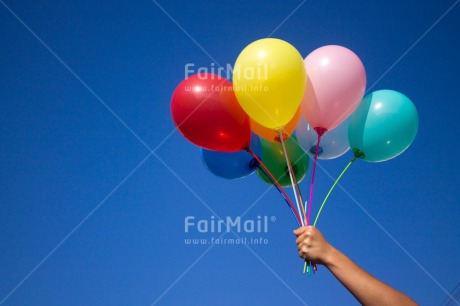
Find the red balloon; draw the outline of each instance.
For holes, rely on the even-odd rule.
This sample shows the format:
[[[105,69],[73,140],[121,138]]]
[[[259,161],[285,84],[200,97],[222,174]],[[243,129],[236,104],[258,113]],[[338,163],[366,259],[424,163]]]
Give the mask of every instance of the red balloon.
[[[238,103],[231,83],[226,79],[214,74],[205,73],[194,75],[182,81],[176,88],[172,96],[171,105],[171,113],[174,123],[183,136],[191,142],[196,145],[209,150],[228,152],[234,152],[242,150],[249,146],[251,134],[249,118]]]

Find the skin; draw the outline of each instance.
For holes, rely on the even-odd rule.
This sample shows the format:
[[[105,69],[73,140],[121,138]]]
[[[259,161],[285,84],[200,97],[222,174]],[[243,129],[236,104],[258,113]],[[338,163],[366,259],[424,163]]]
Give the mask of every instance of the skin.
[[[299,256],[314,263],[324,265],[346,288],[362,305],[367,305],[371,306],[376,305],[382,306],[389,305],[393,306],[398,305],[419,305],[406,295],[377,279],[358,266],[350,259],[327,242],[319,230],[312,226],[306,226],[295,230],[294,233],[297,237],[296,242],[298,246]]]

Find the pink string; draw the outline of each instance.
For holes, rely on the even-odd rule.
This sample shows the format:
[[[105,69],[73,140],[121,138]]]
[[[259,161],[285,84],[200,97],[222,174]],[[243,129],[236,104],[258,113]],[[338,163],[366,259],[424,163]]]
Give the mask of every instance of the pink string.
[[[321,137],[327,130],[322,128],[315,128],[315,132],[316,131],[318,135],[314,159],[314,163],[312,173],[312,180],[310,185],[310,189],[308,203],[307,202],[308,208],[307,221],[307,225],[311,224],[310,223],[310,220],[312,203],[312,199],[314,187],[315,178],[317,161],[318,156]]]

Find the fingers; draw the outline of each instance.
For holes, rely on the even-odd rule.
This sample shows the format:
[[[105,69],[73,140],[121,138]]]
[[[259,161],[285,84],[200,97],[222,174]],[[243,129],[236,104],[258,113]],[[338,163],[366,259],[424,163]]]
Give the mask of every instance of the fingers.
[[[309,233],[305,233],[296,239],[296,243],[299,247],[304,245],[307,246],[311,246],[313,242],[313,240],[310,234]]]
[[[325,251],[328,247],[328,243],[324,238],[319,230],[312,226],[306,226],[298,229],[293,232],[297,236],[296,243],[297,244],[299,257],[310,261],[314,263],[321,263]]]
[[[310,259],[310,255],[311,249],[312,246],[307,242],[302,242],[302,243],[298,245],[298,249],[299,257],[306,259]]]
[[[301,227],[293,231],[294,235],[299,236],[303,233],[310,227],[312,226],[304,226],[302,227]]]
[[[305,230],[305,227],[301,227],[293,231],[294,235],[298,236],[302,234]]]
[[[309,238],[310,234],[308,232],[304,232],[304,233],[297,237],[296,242],[296,244],[299,244]]]
[[[306,226],[308,227],[303,227],[299,229],[299,232],[297,232],[297,236],[296,243],[298,244],[301,242],[306,240],[307,239],[312,238],[313,234],[313,227],[311,226]]]
[[[301,250],[299,250],[298,254],[299,252],[299,257],[305,259],[306,259],[305,253]]]
[[[303,227],[298,230],[297,235],[300,231],[302,233],[297,237],[296,242],[296,243],[298,247],[299,256],[302,258],[307,259],[309,255],[308,256],[309,251],[312,246],[313,240],[312,232],[312,228],[313,227],[309,226],[307,227]]]

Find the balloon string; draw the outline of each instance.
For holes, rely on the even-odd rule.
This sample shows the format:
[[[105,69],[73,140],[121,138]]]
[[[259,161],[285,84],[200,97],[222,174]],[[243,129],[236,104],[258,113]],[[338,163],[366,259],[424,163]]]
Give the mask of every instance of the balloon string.
[[[316,172],[317,160],[319,154],[319,150],[321,137],[327,130],[322,128],[315,128],[315,132],[316,131],[318,135],[315,153],[314,159],[314,163],[312,173],[312,180],[310,186],[309,198],[307,204],[308,208],[307,223],[308,226],[310,224],[310,220],[312,204],[312,199]],[[311,269],[308,269],[310,265],[307,261],[305,261],[304,266],[304,274],[306,269],[307,270],[310,276],[311,274]],[[318,269],[317,268],[316,264],[313,264],[314,271]]]
[[[260,165],[257,165],[258,169],[262,171],[262,172],[272,183],[276,188],[280,194],[284,199],[285,201],[288,205],[295,218],[297,223],[299,227],[301,226],[299,221],[294,211],[290,205],[288,200],[283,194],[276,184],[272,179],[265,171]]]
[[[352,159],[344,169],[337,179],[336,179],[334,183],[327,194],[316,216],[313,226],[316,226],[318,220],[326,203],[332,192],[335,188],[338,183],[342,177],[347,171],[353,163],[356,160],[357,156],[354,156]]]
[[[289,159],[285,145],[282,129],[279,129],[279,136],[282,146],[289,172],[291,183],[295,197],[297,209],[302,218],[302,212],[303,214],[303,219],[301,218],[302,224],[302,226],[305,226],[307,219],[304,206],[303,201],[298,183],[296,179],[295,174],[292,168],[292,165]],[[311,262],[305,259],[303,273],[308,272],[309,276],[311,275]],[[300,209],[297,193],[300,200],[301,209]],[[316,266],[314,264],[315,268],[316,270]]]
[[[299,200],[302,210],[305,222],[304,223],[306,226],[306,216],[304,204],[303,199],[300,188],[299,187],[298,182],[296,178],[295,173],[292,168],[292,165],[290,162],[289,164],[291,167],[290,169],[293,174],[294,183],[298,194],[299,196]],[[298,145],[297,142],[296,144]]]
[[[298,197],[298,185],[295,178],[295,174],[293,172],[292,165],[288,156],[286,148],[282,131],[280,128],[279,133],[280,140],[283,150],[283,151],[285,158],[291,183],[293,190],[296,203],[297,209],[298,212],[301,217],[301,223],[303,227],[305,224],[304,218],[302,218],[302,214],[301,213],[305,210],[300,208],[299,201],[299,197],[301,202],[302,201],[300,193]],[[303,204],[302,207],[303,209]],[[304,215],[305,217],[305,212]]]
[[[313,270],[316,271],[317,271],[317,267],[316,263],[311,263],[310,261],[306,260],[305,259],[304,264],[303,273],[305,274],[306,272],[309,273],[310,276],[311,274],[309,270],[309,267],[313,266]]]
[[[268,169],[251,149],[249,147],[245,149],[255,158],[259,165],[258,164],[259,167],[262,171],[270,180],[276,187],[291,209],[291,211],[294,215],[296,220],[299,227],[301,226],[300,224],[302,219],[301,218],[295,209],[294,206],[282,187],[281,186],[277,181],[272,174]],[[306,267],[311,267],[311,263],[307,260],[305,260],[304,269],[304,274]],[[316,264],[313,264],[314,269],[317,270]],[[308,274],[311,275],[311,272]]]
[[[308,207],[307,224],[310,224],[310,220],[312,204],[312,199],[314,187],[315,177],[316,172],[317,160],[319,153],[319,149],[321,137],[322,133],[318,133],[317,143],[316,148],[315,156],[314,157],[314,163],[312,173],[312,180],[310,186],[309,196],[308,203],[307,202]]]
[[[311,262],[307,260],[306,259],[304,263],[303,274],[308,273],[309,276],[311,276],[311,272],[313,271],[313,272],[317,271],[317,267],[316,264]]]
[[[301,221],[301,219],[294,206],[282,187],[272,174],[268,169],[257,156],[248,146],[246,150],[256,159],[260,166],[261,166],[271,179],[271,180],[277,187],[282,194],[285,199],[287,200],[289,205],[294,212],[294,213],[299,224]]]

